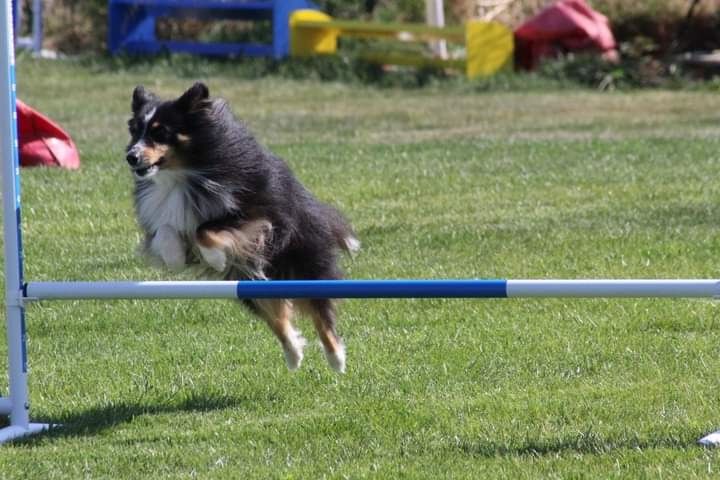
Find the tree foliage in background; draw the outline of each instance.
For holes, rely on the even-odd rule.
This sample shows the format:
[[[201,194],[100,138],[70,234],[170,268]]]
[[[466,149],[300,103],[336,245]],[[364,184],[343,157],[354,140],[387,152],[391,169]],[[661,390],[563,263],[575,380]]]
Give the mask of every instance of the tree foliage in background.
[[[45,48],[57,50],[68,53],[91,52],[100,52],[106,50],[107,22],[107,0],[45,0],[44,7]]]
[[[358,19],[394,22],[423,22],[425,17],[425,4],[424,0],[367,0],[363,1],[353,0],[319,0],[315,2],[326,12],[330,15],[335,17],[347,19]]]

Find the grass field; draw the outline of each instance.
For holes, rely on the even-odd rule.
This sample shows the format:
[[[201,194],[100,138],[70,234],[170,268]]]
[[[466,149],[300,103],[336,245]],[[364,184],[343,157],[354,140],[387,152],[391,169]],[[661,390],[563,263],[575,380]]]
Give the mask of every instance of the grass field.
[[[287,372],[280,349],[265,326],[228,301],[136,301],[33,304],[28,310],[31,410],[33,420],[64,424],[50,433],[0,448],[0,478],[691,478],[716,476],[720,468],[719,453],[696,446],[698,437],[720,426],[720,313],[715,302],[674,300],[472,300],[352,300],[343,303],[340,328],[348,346],[348,374],[330,372],[306,322],[300,324],[313,341],[300,372]],[[720,278],[720,181],[720,96],[711,93],[653,91],[609,94],[575,91],[476,94],[463,87],[399,90],[277,79],[242,81],[228,72],[207,78],[212,93],[225,96],[267,145],[286,158],[301,179],[321,198],[339,206],[353,221],[365,248],[344,266],[351,278]],[[131,180],[123,158],[131,88],[140,82],[167,96],[179,94],[195,78],[174,76],[171,70],[111,72],[69,64],[22,61],[18,73],[20,98],[59,121],[74,137],[83,155],[81,172],[41,169],[23,170],[26,277],[32,280],[95,280],[183,278],[147,268],[134,253],[139,237],[131,207]]]

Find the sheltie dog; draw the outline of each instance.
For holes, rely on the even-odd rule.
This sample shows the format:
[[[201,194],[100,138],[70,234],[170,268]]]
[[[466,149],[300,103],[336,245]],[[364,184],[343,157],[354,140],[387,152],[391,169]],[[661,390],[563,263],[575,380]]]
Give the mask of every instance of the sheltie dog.
[[[135,88],[132,97],[132,117],[128,122],[130,137],[126,158],[135,181],[134,197],[137,220],[144,234],[143,253],[157,264],[178,271],[195,265],[203,278],[232,280],[342,279],[342,273],[338,265],[340,251],[352,252],[359,248],[359,243],[350,225],[338,210],[317,200],[298,180],[284,161],[260,145],[244,124],[235,118],[225,100],[209,97],[208,86],[196,83],[176,100],[163,101],[139,85]],[[293,371],[300,366],[306,341],[293,324],[293,312],[297,309],[311,317],[330,366],[340,372],[345,372],[345,348],[336,330],[336,307],[330,299],[245,299],[245,304],[265,321],[281,343],[288,368]]]

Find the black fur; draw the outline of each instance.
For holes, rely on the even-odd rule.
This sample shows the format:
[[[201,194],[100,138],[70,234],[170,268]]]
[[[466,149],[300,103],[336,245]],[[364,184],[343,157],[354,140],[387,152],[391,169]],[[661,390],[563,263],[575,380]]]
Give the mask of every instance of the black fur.
[[[188,203],[197,219],[197,230],[205,228],[218,229],[235,226],[257,219],[267,219],[272,225],[272,234],[268,236],[263,253],[265,261],[262,270],[267,279],[338,279],[343,276],[337,262],[339,250],[348,250],[348,239],[355,238],[352,228],[336,209],[317,200],[297,179],[283,160],[260,145],[244,124],[235,118],[224,100],[210,99],[207,85],[197,83],[176,100],[163,102],[140,86],[134,90],[132,103],[133,117],[129,122],[132,139],[127,151],[141,139],[147,146],[166,145],[174,159],[173,168],[185,172]],[[142,197],[153,185],[152,181],[136,177],[136,198]],[[231,269],[224,274],[225,278],[240,279],[249,276],[240,269]],[[192,232],[181,232],[184,241],[193,244]],[[141,221],[149,239],[156,233]],[[197,254],[188,257],[192,264],[201,261]],[[155,112],[149,120],[145,118],[154,108]]]

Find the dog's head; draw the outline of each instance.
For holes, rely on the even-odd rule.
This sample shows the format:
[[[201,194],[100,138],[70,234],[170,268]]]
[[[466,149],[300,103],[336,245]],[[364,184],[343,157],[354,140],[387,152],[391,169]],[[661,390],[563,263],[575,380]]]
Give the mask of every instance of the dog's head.
[[[153,176],[163,169],[172,169],[183,168],[187,158],[186,154],[192,140],[192,119],[195,114],[209,105],[209,91],[207,85],[197,82],[177,99],[164,102],[141,86],[136,86],[132,96],[132,117],[128,122],[131,140],[126,150],[126,159],[137,179],[145,179]]]

